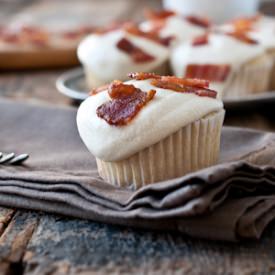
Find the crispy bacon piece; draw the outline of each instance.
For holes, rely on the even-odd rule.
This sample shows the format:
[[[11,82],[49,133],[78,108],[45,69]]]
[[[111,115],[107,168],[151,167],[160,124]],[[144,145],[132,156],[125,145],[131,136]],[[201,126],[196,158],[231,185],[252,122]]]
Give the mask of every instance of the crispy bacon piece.
[[[228,32],[227,35],[231,36],[237,39],[238,40],[248,44],[252,44],[253,45],[258,44],[258,41],[250,37],[249,36],[247,32],[243,31],[231,31],[233,32]]]
[[[145,19],[146,17],[149,22],[150,20],[151,30],[157,33],[159,33],[165,26],[167,18],[168,18],[177,14],[173,11],[167,10],[158,11],[154,11],[150,9],[146,9],[148,10],[145,10]]]
[[[198,36],[193,39],[192,44],[194,46],[200,46],[208,44],[209,40],[208,34],[203,34],[205,35]]]
[[[136,80],[156,79],[159,80],[172,83],[179,85],[186,86],[204,88],[208,88],[209,86],[209,82],[208,80],[191,78],[180,78],[173,76],[161,76],[153,73],[137,72],[136,73],[132,73],[128,74],[129,77]]]
[[[109,85],[110,84],[108,84],[92,89],[89,94],[91,96],[95,95],[108,89]]]
[[[254,25],[261,17],[261,15],[259,14],[254,16],[249,17],[245,17],[236,19],[231,22],[231,23],[236,31],[245,31],[245,32],[253,30]]]
[[[178,92],[183,93],[193,93],[199,96],[216,98],[217,94],[217,92],[206,88],[193,86],[183,85],[184,84],[173,82],[168,81],[170,80],[157,79],[153,79],[151,82],[151,84],[159,88],[168,89]]]
[[[199,78],[206,79],[210,81],[213,81],[222,82],[226,80],[230,72],[230,65],[226,64],[222,65],[204,64],[202,65],[196,64],[189,64],[186,70],[185,77],[194,78]]]
[[[192,24],[205,28],[209,28],[211,25],[211,21],[210,23],[209,19],[202,17],[191,15],[190,16],[186,16],[185,19]]]
[[[134,62],[139,63],[151,62],[152,61],[156,58],[155,57],[151,55],[144,52],[143,50],[136,46],[130,41],[125,38],[122,38],[117,44],[118,49],[130,55]]]
[[[167,19],[167,18],[176,14],[174,11],[168,10],[155,11],[150,9],[146,9],[144,12],[145,18],[146,18],[151,21],[156,20],[160,20]]]
[[[173,76],[163,76],[162,75],[161,80],[170,82],[178,85],[187,86],[203,88],[208,88],[209,86],[209,82],[208,80],[192,78],[180,78]]]
[[[162,76],[152,73],[141,72],[137,72],[135,73],[129,73],[128,76],[133,79],[138,80],[155,79],[160,79],[161,77]]]
[[[99,117],[105,120],[108,124],[118,126],[123,126],[128,124],[140,111],[146,104],[154,98],[156,92],[155,90],[151,90],[147,93],[139,89],[132,85],[126,85],[119,81],[116,81],[109,85],[108,92],[111,99],[112,100],[105,103],[98,107],[96,112]]]
[[[124,29],[127,33],[138,36],[146,38],[155,42],[161,44],[165,46],[169,46],[170,43],[173,38],[174,37],[171,37],[161,38],[155,30],[150,31],[146,32],[142,31],[139,27],[134,24],[130,23],[131,24],[125,24]]]

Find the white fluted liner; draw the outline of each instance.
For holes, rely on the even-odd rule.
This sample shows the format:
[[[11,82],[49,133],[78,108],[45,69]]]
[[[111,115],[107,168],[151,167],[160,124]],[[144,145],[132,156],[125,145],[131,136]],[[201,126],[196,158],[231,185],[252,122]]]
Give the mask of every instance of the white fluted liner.
[[[222,96],[223,99],[230,98],[240,98],[248,95],[255,94],[267,91],[270,85],[270,78],[273,64],[273,60],[271,59],[269,55],[264,55],[257,58],[245,64],[237,71],[233,74],[228,82],[228,84],[224,90]]]
[[[147,184],[182,176],[190,172],[210,166],[217,163],[220,147],[220,140],[221,130],[224,118],[224,110],[210,114],[203,118],[185,127],[157,143],[145,149],[125,160],[114,162],[107,162],[97,159],[98,170],[101,177],[111,184],[114,185],[135,190]]]

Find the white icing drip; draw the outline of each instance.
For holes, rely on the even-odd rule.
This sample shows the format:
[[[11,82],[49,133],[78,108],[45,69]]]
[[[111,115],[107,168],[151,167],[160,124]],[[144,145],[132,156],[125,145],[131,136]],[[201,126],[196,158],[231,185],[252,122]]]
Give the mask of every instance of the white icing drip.
[[[155,89],[157,92],[155,96],[137,115],[127,126],[111,126],[104,120],[98,117],[95,110],[104,103],[110,100],[107,91],[102,92],[85,100],[81,105],[78,111],[77,118],[77,123],[79,132],[82,139],[92,154],[101,159],[107,161],[116,161],[125,159],[145,148],[154,144],[185,126],[203,117],[212,112],[217,111],[223,108],[222,102],[216,99],[206,97],[202,97],[192,94],[186,94],[164,89],[157,88],[154,86],[150,85],[150,80],[138,81],[133,80],[126,82],[134,85],[144,91]]]

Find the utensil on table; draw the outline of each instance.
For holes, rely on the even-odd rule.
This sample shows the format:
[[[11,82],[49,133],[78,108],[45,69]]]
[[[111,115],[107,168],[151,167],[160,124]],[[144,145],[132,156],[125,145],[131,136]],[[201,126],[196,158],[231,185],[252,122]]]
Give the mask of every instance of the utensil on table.
[[[1,152],[0,153],[0,165],[20,165],[24,162],[29,158],[29,155],[24,153],[25,154],[21,154],[17,155],[14,153],[9,153],[5,154]]]

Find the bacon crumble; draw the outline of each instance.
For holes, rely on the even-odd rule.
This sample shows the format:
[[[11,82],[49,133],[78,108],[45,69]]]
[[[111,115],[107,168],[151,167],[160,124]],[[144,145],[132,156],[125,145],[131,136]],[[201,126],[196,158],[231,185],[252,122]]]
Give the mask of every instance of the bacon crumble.
[[[244,31],[240,31],[236,30],[237,31],[228,32],[227,35],[231,36],[240,41],[248,44],[255,45],[259,43],[258,41],[250,37],[249,37],[248,33]]]
[[[185,77],[192,78],[200,78],[210,80],[208,81],[224,82],[227,78],[229,74],[231,69],[229,64],[215,64],[217,65],[211,64],[189,64],[186,69]]]
[[[252,31],[254,27],[254,25],[261,17],[261,15],[259,14],[254,16],[248,17],[238,18],[230,22],[233,26],[235,31],[239,31],[243,32]]]
[[[162,79],[153,79],[151,82],[151,84],[159,88],[168,89],[178,92],[183,93],[191,93],[195,94],[199,96],[207,97],[216,98],[217,94],[217,92],[209,89],[197,86],[189,86],[182,84],[179,83],[166,81]]]
[[[202,17],[192,15],[190,16],[186,16],[185,19],[192,24],[199,26],[203,28],[209,28],[211,25],[211,21],[210,23],[209,19]]]
[[[208,80],[200,79],[180,78],[173,76],[162,76],[152,73],[146,73],[142,72],[140,73],[130,73],[128,76],[133,79],[140,80],[144,80],[151,79],[151,84],[159,88],[168,89],[178,92],[187,93],[193,93],[199,96],[204,96],[209,97],[216,98],[217,94],[217,92],[210,89],[209,88],[209,82]]]
[[[125,38],[123,38],[117,42],[117,48],[126,53],[129,54],[134,61],[134,62],[138,63],[149,62],[153,61],[155,58],[155,57],[145,52],[141,49],[133,44],[132,42]]]
[[[111,100],[103,104],[96,109],[97,116],[105,120],[108,124],[118,126],[123,126],[128,124],[140,111],[146,104],[154,98],[156,91],[151,89],[149,92],[144,92],[132,85],[125,84],[120,81],[115,81],[109,85],[108,89],[108,93],[111,99]]]
[[[209,39],[208,34],[206,34],[198,36],[193,39],[192,44],[194,46],[200,46],[205,45],[209,43]]]
[[[144,13],[145,17],[146,18],[151,21],[156,20],[163,20],[168,18],[169,17],[176,15],[177,14],[173,11],[169,10],[165,10],[155,11],[150,9],[146,9]]]
[[[155,31],[154,30],[145,32],[140,29],[139,27],[134,24],[125,24],[124,29],[127,33],[137,36],[143,37],[153,41],[167,47],[169,45],[173,38],[171,36],[163,38],[159,36],[157,32]]]
[[[128,77],[136,80],[140,80],[155,79],[160,79],[161,77],[161,76],[154,73],[138,72],[134,72],[136,73],[130,73],[129,72]]]
[[[185,86],[190,86],[202,88],[208,88],[209,86],[209,82],[208,80],[198,79],[192,78],[194,79],[188,78],[180,78],[173,76],[162,76],[152,73],[140,72],[136,72],[138,73],[132,73],[128,74],[129,77],[136,80],[140,80],[155,79],[164,81]]]
[[[89,94],[91,96],[95,95],[108,89],[109,85],[110,84],[108,84],[92,89]]]

